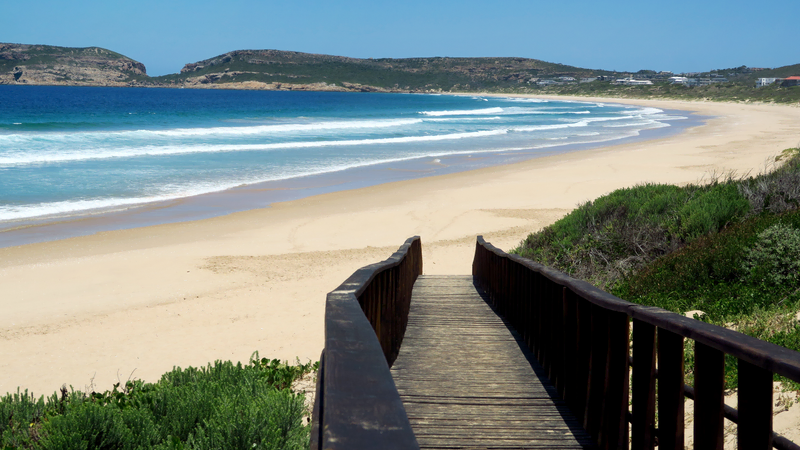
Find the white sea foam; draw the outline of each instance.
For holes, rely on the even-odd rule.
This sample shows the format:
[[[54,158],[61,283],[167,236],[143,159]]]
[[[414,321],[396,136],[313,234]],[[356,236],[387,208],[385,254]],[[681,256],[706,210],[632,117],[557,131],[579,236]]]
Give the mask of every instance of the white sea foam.
[[[649,120],[642,122],[636,122],[620,124],[615,124],[601,125],[605,128],[613,128],[634,127],[649,127],[655,124],[659,124],[660,122],[653,120]]]
[[[425,122],[480,122],[487,121],[502,120],[502,117],[498,116],[491,116],[489,117],[464,117],[442,118],[429,118],[421,119]]]
[[[499,107],[491,107],[493,108],[488,108],[468,110],[454,110],[432,111],[423,111],[418,113],[429,116],[449,116],[472,115],[480,115],[499,114],[504,112],[504,109]]]
[[[631,111],[629,111],[630,114],[645,115],[650,115],[663,113],[664,111],[660,109],[651,107],[646,107],[644,108],[638,109]]]
[[[200,128],[187,128],[160,130],[136,130],[69,133],[8,134],[0,136],[0,141],[57,141],[98,140],[112,138],[145,138],[153,136],[174,137],[191,137],[200,136],[209,137],[218,136],[223,137],[257,135],[266,135],[297,132],[312,132],[334,130],[345,130],[398,127],[420,124],[424,119],[412,119],[357,120],[349,121],[339,121],[269,125]]]
[[[147,156],[159,156],[198,153],[211,153],[245,151],[262,151],[288,149],[373,145],[439,141],[463,139],[499,135],[508,133],[508,129],[484,130],[483,131],[437,135],[396,137],[392,138],[352,140],[288,142],[265,144],[188,145],[147,146],[128,148],[109,148],[95,149],[90,152],[78,151],[51,153],[32,153],[13,154],[0,156],[0,167],[30,164],[40,164],[47,163]]]
[[[509,108],[504,112],[509,115],[513,114],[528,115],[526,114],[543,115],[560,115],[579,114],[577,115],[591,114],[591,111],[584,110],[578,111],[566,111],[546,109],[513,108]]]
[[[625,120],[635,119],[637,116],[627,115],[622,116],[600,117],[594,117],[583,119],[580,121],[589,123],[610,121]]]
[[[514,127],[510,130],[518,132],[524,132],[539,131],[559,129],[582,127],[588,126],[589,122],[585,120],[583,121],[568,123],[545,125],[526,126],[518,127]]]
[[[511,102],[526,103],[549,103],[549,100],[536,98],[509,97],[505,98],[502,98],[502,100]]]
[[[85,212],[97,209],[104,209],[112,207],[118,207],[144,203],[152,201],[167,200],[170,198],[164,198],[155,197],[151,198],[137,198],[125,199],[117,198],[84,200],[66,201],[16,206],[12,206],[0,205],[0,221],[9,221],[37,217],[58,216],[79,211]]]

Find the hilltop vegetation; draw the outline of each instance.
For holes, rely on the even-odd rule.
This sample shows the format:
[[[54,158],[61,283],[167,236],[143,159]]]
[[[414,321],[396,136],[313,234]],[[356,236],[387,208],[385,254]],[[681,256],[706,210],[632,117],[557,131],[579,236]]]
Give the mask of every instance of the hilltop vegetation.
[[[278,88],[286,84],[312,86],[322,89],[340,88],[349,89],[393,91],[478,91],[517,86],[543,75],[590,74],[590,70],[526,58],[449,58],[445,57],[390,59],[360,59],[335,56],[268,50],[243,50],[231,52],[199,62],[185,65],[180,74],[169,75],[154,79],[162,83],[223,84],[252,81],[269,84]]]
[[[684,186],[649,184],[618,190],[582,205],[554,224],[529,236],[514,252],[595,284],[626,300],[682,313],[694,310],[703,311],[699,319],[723,326],[799,351],[800,345],[800,243],[800,156],[797,148],[786,151],[774,169],[757,176],[717,178],[708,183]],[[737,384],[735,361],[728,360],[727,380],[731,388]]]

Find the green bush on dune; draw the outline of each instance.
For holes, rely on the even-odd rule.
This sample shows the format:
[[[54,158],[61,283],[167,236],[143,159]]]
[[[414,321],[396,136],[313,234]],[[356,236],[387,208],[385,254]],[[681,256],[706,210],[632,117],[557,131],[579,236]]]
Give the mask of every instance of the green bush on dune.
[[[576,277],[588,280],[605,288],[624,275],[640,268],[656,258],[671,252],[702,235],[719,230],[727,224],[744,216],[749,209],[748,202],[738,192],[731,179],[703,185],[678,186],[649,184],[619,190],[581,205],[569,215],[538,233],[532,234],[514,251],[519,255],[543,262]]]
[[[288,365],[277,360],[259,359],[256,352],[248,365],[219,361],[202,368],[177,368],[163,375],[159,382],[128,381],[120,391],[118,382],[111,391],[88,394],[63,388],[60,394],[38,399],[27,392],[10,394],[0,398],[0,445],[4,449],[19,448],[44,449],[299,449],[308,447],[308,426],[302,423],[305,410],[303,394],[292,393],[290,386],[294,380],[316,369],[316,364]]]
[[[701,320],[728,327],[800,352],[800,324],[795,317],[800,308],[800,156],[795,148],[783,153],[779,166],[758,176],[736,179],[731,176],[702,185],[676,186],[651,184],[618,190],[583,205],[551,226],[529,236],[514,252],[593,283],[626,300],[682,313],[693,310],[704,311]],[[726,379],[730,389],[737,386],[736,360],[728,358]],[[690,381],[693,365],[692,348],[689,344],[687,354],[687,375]]]

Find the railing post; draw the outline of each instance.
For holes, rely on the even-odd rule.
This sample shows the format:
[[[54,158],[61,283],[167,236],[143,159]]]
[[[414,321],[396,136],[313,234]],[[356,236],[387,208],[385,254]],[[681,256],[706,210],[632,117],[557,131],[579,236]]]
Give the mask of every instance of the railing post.
[[[565,289],[562,285],[554,285],[552,292],[551,303],[550,337],[551,345],[551,358],[550,379],[557,390],[563,391],[564,375],[564,342],[560,325],[564,323],[563,308]]]
[[[564,371],[565,375],[564,379],[563,388],[559,391],[559,395],[565,400],[572,411],[576,411],[579,408],[575,401],[578,397],[577,392],[581,387],[580,379],[578,376],[578,360],[579,356],[578,347],[578,334],[579,336],[577,301],[574,294],[571,290],[564,288],[563,314],[564,321],[562,325],[564,344],[565,357],[564,362]],[[583,387],[585,390],[585,383]]]
[[[772,405],[773,391],[772,385],[773,377],[770,371],[760,368],[740,359],[738,363],[739,390],[738,395],[738,408],[739,416],[738,431],[738,449],[743,450],[772,450]]]
[[[591,352],[589,370],[589,377],[587,405],[584,421],[584,427],[595,440],[602,449],[606,443],[599,440],[603,410],[603,401],[606,394],[606,385],[608,346],[608,315],[604,309],[595,305],[591,305]]]
[[[658,426],[659,450],[684,450],[684,337],[662,329],[658,329],[658,411],[659,415]]]
[[[627,416],[628,408],[629,374],[628,365],[629,343],[629,319],[627,314],[622,312],[608,312],[608,319],[609,330],[608,337],[607,390],[604,400],[603,426],[605,438],[600,441],[607,441],[607,449],[628,449],[628,425]]]
[[[593,340],[591,323],[592,313],[592,304],[578,296],[577,301],[577,317],[578,321],[577,328],[578,332],[577,343],[576,374],[576,383],[574,391],[574,405],[573,412],[577,417],[580,423],[585,424],[586,414],[588,407],[589,392],[591,349]]]
[[[695,449],[722,450],[724,443],[724,353],[696,341],[695,352],[695,366],[694,443]]]
[[[632,445],[634,449],[652,450],[654,446],[655,394],[655,327],[650,324],[633,319],[633,364],[632,387]]]

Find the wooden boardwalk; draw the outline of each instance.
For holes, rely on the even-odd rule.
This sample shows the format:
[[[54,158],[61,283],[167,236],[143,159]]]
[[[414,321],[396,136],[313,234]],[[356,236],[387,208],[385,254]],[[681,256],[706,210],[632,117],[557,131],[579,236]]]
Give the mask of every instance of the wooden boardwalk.
[[[556,399],[556,390],[546,378],[538,375],[542,369],[518,337],[494,312],[474,285],[472,276],[420,276],[414,284],[408,325],[398,357],[390,369],[419,445],[423,448],[480,448],[573,449],[594,448],[588,435],[572,416],[563,402]]]

